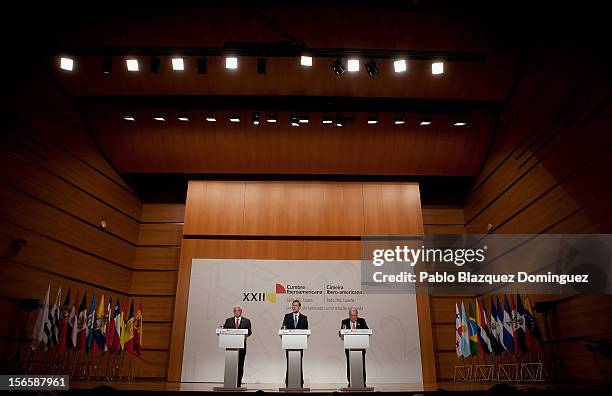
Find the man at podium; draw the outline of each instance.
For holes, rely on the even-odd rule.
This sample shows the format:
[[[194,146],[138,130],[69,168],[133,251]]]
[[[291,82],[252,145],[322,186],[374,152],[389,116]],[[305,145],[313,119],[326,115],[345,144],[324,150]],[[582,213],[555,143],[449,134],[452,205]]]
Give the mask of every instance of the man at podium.
[[[365,319],[358,317],[358,310],[354,307],[349,308],[349,318],[342,320],[341,325],[341,329],[368,329],[368,327]],[[347,348],[345,351],[346,356],[347,374],[347,379],[350,385],[350,366],[349,351]],[[365,383],[366,377],[365,355],[366,351],[362,349],[363,369],[363,378]]]
[[[301,306],[301,302],[297,299],[292,301],[292,312],[285,314],[282,325],[282,329],[297,329],[308,330],[308,323],[307,316],[300,313]],[[289,365],[288,356],[288,351],[286,351],[287,366],[286,373],[285,382],[287,387],[288,377],[288,369]],[[302,368],[301,377],[301,383],[303,386],[303,370]],[[301,356],[303,359],[303,351],[301,351]]]
[[[245,317],[242,317],[242,310],[241,306],[237,305],[233,307],[233,317],[227,318],[222,328],[229,329],[247,329],[248,331],[247,338],[252,334],[251,327],[251,323],[249,319]],[[246,353],[246,339],[245,341],[245,347],[240,349],[238,353],[238,377],[237,386],[240,387],[242,383],[243,372],[244,364]]]

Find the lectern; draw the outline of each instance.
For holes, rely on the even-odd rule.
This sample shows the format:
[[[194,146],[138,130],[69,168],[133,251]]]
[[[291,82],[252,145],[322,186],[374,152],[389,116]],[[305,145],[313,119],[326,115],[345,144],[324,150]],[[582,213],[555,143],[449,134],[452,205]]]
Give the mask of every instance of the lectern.
[[[219,340],[219,348],[225,349],[224,387],[215,387],[214,390],[219,391],[241,391],[247,388],[238,387],[238,373],[239,349],[245,347],[245,340],[248,334],[248,329],[227,329],[219,328],[215,330]]]
[[[281,338],[282,349],[287,351],[288,358],[287,361],[287,388],[280,388],[279,391],[309,391],[309,388],[304,388],[302,384],[302,351],[307,348],[307,338],[311,335],[311,330],[289,329],[279,330],[279,335]]]
[[[367,387],[365,385],[365,380],[363,374],[363,368],[364,361],[363,356],[364,350],[369,348],[369,338],[372,334],[372,329],[343,329],[339,331],[343,340],[344,346],[349,352],[350,383],[348,388],[343,388],[344,391],[371,391],[375,388]]]

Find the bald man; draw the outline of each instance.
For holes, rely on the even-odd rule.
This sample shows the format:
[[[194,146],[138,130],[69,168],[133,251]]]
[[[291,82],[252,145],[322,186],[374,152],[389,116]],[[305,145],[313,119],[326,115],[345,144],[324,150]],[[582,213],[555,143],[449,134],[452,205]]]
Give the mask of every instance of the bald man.
[[[349,309],[349,318],[342,320],[341,325],[341,329],[368,329],[365,319],[358,316],[358,310],[353,307]],[[345,349],[346,358],[347,366],[347,379],[350,385],[350,371],[349,350]],[[363,372],[364,384],[366,379],[365,356],[366,351],[362,349],[363,367]]]
[[[229,329],[247,329],[248,331],[247,337],[249,337],[252,333],[250,320],[247,318],[242,316],[242,310],[241,306],[237,305],[233,307],[233,317],[227,318],[222,328]],[[240,349],[239,350],[238,378],[237,386],[241,388],[243,374],[244,364],[246,353],[246,339],[245,342],[245,347]]]

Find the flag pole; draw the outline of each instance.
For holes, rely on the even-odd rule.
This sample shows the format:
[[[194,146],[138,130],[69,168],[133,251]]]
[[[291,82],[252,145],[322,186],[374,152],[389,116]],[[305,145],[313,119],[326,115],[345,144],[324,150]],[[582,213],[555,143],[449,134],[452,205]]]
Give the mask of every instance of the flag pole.
[[[125,350],[124,350],[122,351],[121,352],[122,356],[121,358],[121,362],[119,368],[119,374],[118,378],[119,380],[123,379],[122,373],[123,369],[123,365],[125,356]]]
[[[100,357],[98,361],[98,364],[96,377],[100,377],[101,366],[104,354],[104,352],[101,348],[99,352],[100,353]]]

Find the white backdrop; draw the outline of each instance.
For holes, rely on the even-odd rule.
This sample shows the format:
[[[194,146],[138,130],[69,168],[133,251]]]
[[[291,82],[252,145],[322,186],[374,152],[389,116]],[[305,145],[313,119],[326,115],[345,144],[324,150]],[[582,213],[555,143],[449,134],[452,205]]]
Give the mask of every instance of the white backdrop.
[[[284,381],[285,367],[285,355],[281,348],[278,333],[284,314],[290,311],[291,301],[296,298],[302,301],[302,312],[308,316],[309,327],[312,331],[308,347],[304,354],[304,379],[306,383],[346,383],[345,355],[338,334],[341,320],[348,317],[348,307],[356,305],[374,333],[366,357],[367,383],[422,383],[417,311],[414,294],[325,294],[329,285],[342,287],[344,291],[361,289],[360,261],[245,260],[193,259],[192,266],[182,370],[182,382],[223,382],[224,352],[219,348],[215,331],[232,313],[232,306],[239,303],[243,308],[243,316],[252,321],[253,336],[249,336],[243,383],[280,383]],[[293,294],[289,286],[303,286],[307,292],[321,290],[323,294]],[[286,288],[287,294],[276,293],[276,283]],[[262,301],[243,301],[244,293],[248,293],[248,300],[255,298]]]

